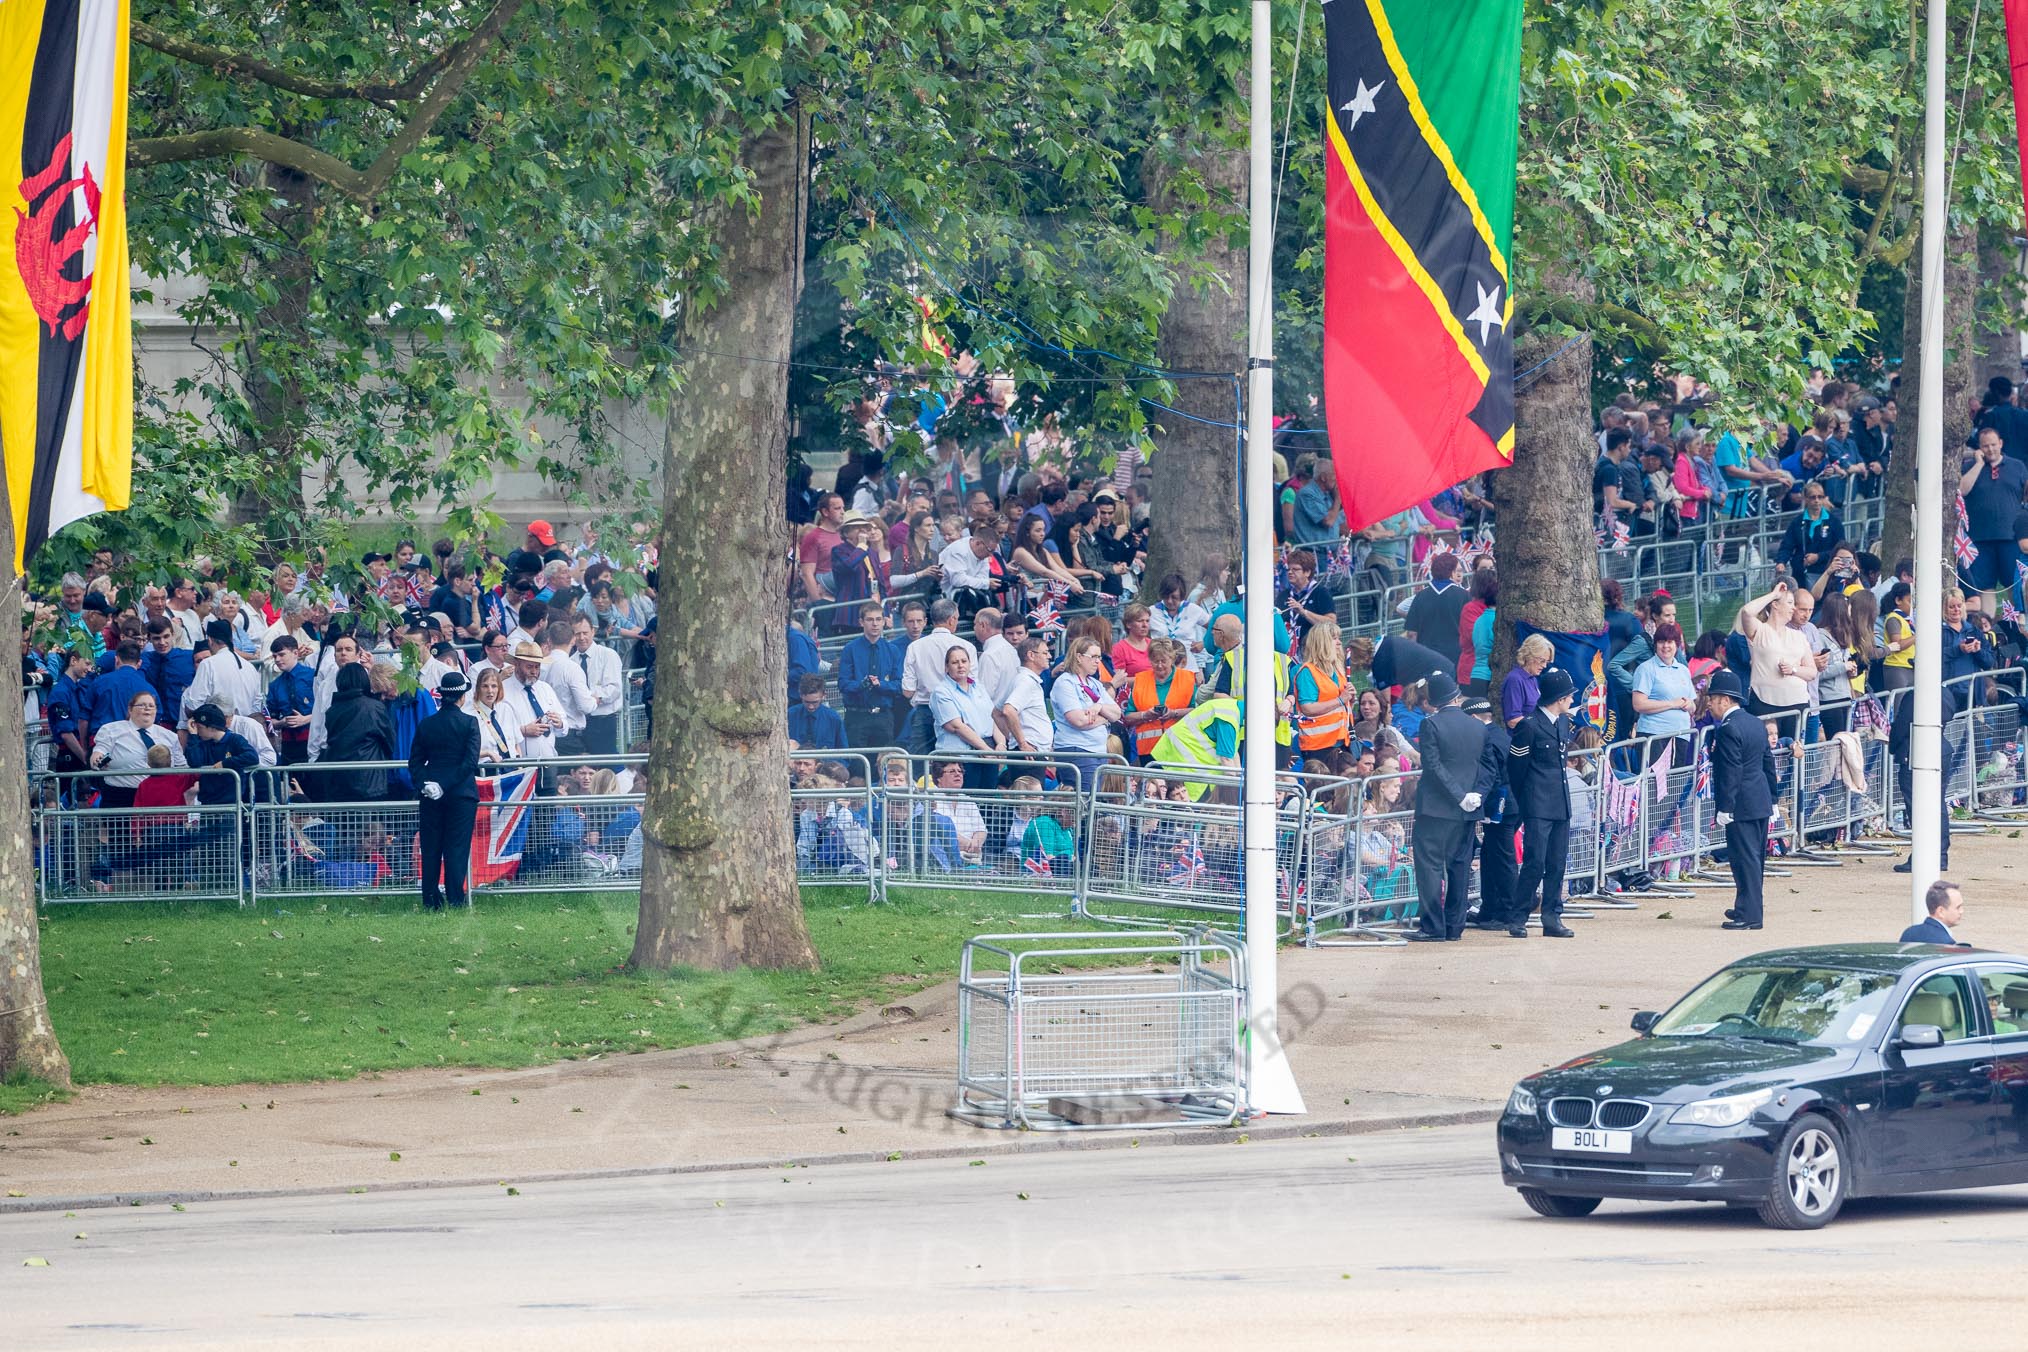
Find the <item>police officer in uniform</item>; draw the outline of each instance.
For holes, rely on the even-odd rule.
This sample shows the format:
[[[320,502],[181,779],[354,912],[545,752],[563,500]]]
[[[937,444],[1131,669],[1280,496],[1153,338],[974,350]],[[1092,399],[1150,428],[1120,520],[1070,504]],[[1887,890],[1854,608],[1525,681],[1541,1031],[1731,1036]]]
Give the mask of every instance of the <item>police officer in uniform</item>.
[[[1735,883],[1735,906],[1727,911],[1724,929],[1761,930],[1763,921],[1762,891],[1768,828],[1779,778],[1764,722],[1741,707],[1745,693],[1736,675],[1723,669],[1713,676],[1706,691],[1712,711],[1721,718],[1710,738],[1714,823],[1725,828],[1728,863]]]
[[[1423,722],[1418,739],[1422,757],[1413,828],[1413,854],[1420,913],[1419,929],[1406,937],[1419,942],[1454,941],[1462,937],[1467,909],[1475,823],[1479,817],[1484,795],[1475,788],[1486,737],[1486,728],[1459,706],[1459,689],[1452,677],[1436,671],[1426,678],[1428,698],[1437,711]]]
[[[1537,708],[1513,727],[1507,774],[1523,820],[1523,860],[1513,902],[1508,914],[1510,938],[1528,938],[1527,920],[1540,898],[1543,936],[1561,938],[1574,936],[1561,922],[1562,898],[1568,851],[1570,810],[1564,760],[1573,731],[1568,715],[1574,692],[1573,679],[1560,668],[1546,668],[1539,679]]]
[[[416,727],[409,763],[409,776],[418,793],[419,840],[422,898],[427,910],[466,906],[471,843],[478,802],[476,782],[480,750],[479,722],[460,706],[469,686],[463,673],[451,670],[442,677],[438,687],[439,709]]]

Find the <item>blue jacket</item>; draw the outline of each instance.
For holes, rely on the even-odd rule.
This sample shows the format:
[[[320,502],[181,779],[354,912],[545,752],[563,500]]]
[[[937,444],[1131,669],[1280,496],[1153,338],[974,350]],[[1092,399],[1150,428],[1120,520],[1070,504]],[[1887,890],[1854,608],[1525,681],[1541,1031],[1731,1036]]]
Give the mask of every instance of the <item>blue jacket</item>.
[[[1907,927],[1900,935],[1899,943],[1921,943],[1943,945],[1956,945],[1960,942],[1954,938],[1943,924],[1931,916],[1918,924]]]
[[[171,722],[160,710],[160,696],[155,688],[143,675],[140,668],[118,666],[91,683],[92,702],[90,720],[93,731],[113,722],[124,720],[127,716],[127,707],[134,695],[144,691],[158,698],[158,722],[169,727]]]
[[[187,761],[192,769],[226,768],[243,774],[259,765],[258,754],[247,740],[235,732],[227,731],[217,740],[209,740],[192,732],[185,753]],[[234,782],[221,775],[198,775],[196,779],[199,803],[211,805],[228,804],[238,801]]]
[[[788,735],[801,749],[841,749],[847,744],[842,719],[838,712],[827,705],[820,705],[813,710],[806,708],[799,700],[790,706],[788,713]]]
[[[816,643],[810,636],[791,625],[787,631],[787,695],[792,704],[798,697],[798,687],[803,674],[820,672],[821,663]]]
[[[1953,629],[1946,625],[1938,628],[1944,686],[1944,715],[1948,717],[1965,709],[1967,700],[1975,693],[1968,688],[1973,682],[1952,687],[1951,681],[1994,669],[1998,661],[1997,651],[1990,642],[1985,641],[1981,631],[1969,626]],[[1959,650],[1959,644],[1970,638],[1981,639],[1976,652],[1966,653]]]
[[[836,669],[838,689],[845,707],[852,709],[891,709],[902,702],[901,677],[906,647],[894,637],[884,637],[876,643],[869,642],[862,634],[847,643],[840,654]],[[864,684],[869,677],[875,682],[870,688]]]
[[[160,721],[166,726],[173,727],[181,723],[181,699],[194,678],[194,655],[192,650],[171,648],[167,653],[157,651],[151,646],[142,653],[140,672],[158,694],[161,700]]]
[[[293,669],[278,675],[268,686],[267,709],[270,717],[279,718],[288,715],[308,715],[314,711],[314,675],[308,663],[299,662]],[[292,739],[307,739],[308,729],[307,725],[299,729],[276,728],[278,735]]]
[[[83,741],[92,712],[93,682],[89,677],[82,681],[74,681],[66,675],[58,675],[47,701],[49,728],[52,739],[60,739],[65,732],[77,732]]]

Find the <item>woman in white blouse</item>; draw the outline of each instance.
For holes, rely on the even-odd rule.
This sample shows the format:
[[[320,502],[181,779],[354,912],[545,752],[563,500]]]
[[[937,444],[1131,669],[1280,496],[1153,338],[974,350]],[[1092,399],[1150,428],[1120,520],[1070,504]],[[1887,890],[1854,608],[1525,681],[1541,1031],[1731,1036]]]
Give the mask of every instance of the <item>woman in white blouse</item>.
[[[102,782],[102,806],[109,808],[132,807],[138,785],[148,770],[148,750],[157,745],[170,749],[172,767],[188,766],[176,734],[157,725],[158,704],[152,692],[140,691],[130,699],[126,719],[106,724],[96,735],[91,763],[94,768],[108,771]]]
[[[482,761],[499,762],[520,759],[524,750],[523,735],[509,706],[504,703],[504,689],[499,669],[480,665],[466,707],[480,726],[480,756]]]

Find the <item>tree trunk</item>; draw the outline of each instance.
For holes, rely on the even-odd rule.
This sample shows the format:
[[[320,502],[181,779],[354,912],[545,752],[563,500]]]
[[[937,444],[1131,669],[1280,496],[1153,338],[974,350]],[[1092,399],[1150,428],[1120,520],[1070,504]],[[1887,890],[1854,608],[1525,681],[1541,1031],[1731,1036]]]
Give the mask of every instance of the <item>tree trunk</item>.
[[[788,561],[785,553],[787,389],[797,299],[801,288],[810,151],[808,115],[793,107],[778,127],[748,135],[741,152],[759,201],[721,210],[717,233],[725,290],[715,306],[687,326],[694,348],[669,420],[666,441],[654,727],[642,828],[644,849],[639,925],[629,966],[638,969],[814,968],[818,963],[806,931],[796,876],[788,785],[785,689]]]
[[[1978,251],[1975,227],[1954,224],[1945,244],[1943,338],[1945,344],[1942,399],[1944,466],[1948,490],[1971,425],[1970,404],[1985,384],[1976,374],[1980,339],[1977,322]],[[1886,569],[1914,553],[1914,514],[1919,406],[1930,393],[1921,388],[1921,248],[1911,251],[1905,295],[1902,375],[1897,392],[1897,434],[1885,487],[1885,515],[1879,555]],[[1955,575],[1956,492],[1947,490],[1942,497],[1944,557],[1938,561],[1947,578]]]
[[[271,297],[242,334],[238,365],[250,423],[239,439],[243,455],[275,467],[276,473],[256,480],[230,504],[231,523],[259,526],[270,550],[300,539],[307,510],[302,491],[305,412],[302,384],[316,339],[310,330],[314,251],[307,245],[317,213],[317,183],[297,170],[271,163],[262,168],[272,204],[266,215],[266,235],[279,243],[255,260],[256,281]]]
[[[1220,554],[1237,569],[1240,546],[1238,442],[1229,425],[1240,420],[1232,381],[1206,378],[1176,380],[1175,407],[1207,424],[1153,410],[1156,450],[1153,462],[1153,496],[1162,507],[1151,532],[1141,600],[1153,601],[1162,578],[1173,571],[1194,584],[1209,555]],[[1212,276],[1199,286],[1180,268],[1158,332],[1158,360],[1167,370],[1241,373],[1245,366],[1248,251],[1215,234],[1199,251]],[[1188,153],[1188,159],[1210,193],[1214,209],[1244,201],[1249,161],[1243,144],[1205,144]],[[1144,164],[1145,196],[1151,207],[1166,214],[1186,209],[1172,194],[1177,169],[1150,156]],[[1183,242],[1165,238],[1165,253],[1189,256]]]
[[[1516,398],[1516,451],[1512,466],[1491,474],[1491,489],[1496,511],[1495,557],[1499,581],[1497,637],[1493,665],[1497,680],[1513,662],[1516,619],[1553,632],[1596,632],[1604,626],[1598,554],[1591,511],[1590,479],[1597,455],[1591,406],[1593,344],[1587,335],[1564,351],[1565,336],[1533,327],[1517,340],[1514,356],[1515,372],[1531,372]],[[1563,288],[1574,299],[1587,304],[1593,299],[1588,283]]]
[[[2008,231],[1982,234],[1978,252],[1979,324],[1979,361],[1977,375],[1983,378],[2004,374],[2019,385],[2022,379],[2021,348],[2020,342],[2022,298],[2019,253]]]
[[[0,661],[0,754],[0,1080],[22,1072],[59,1087],[70,1086],[70,1067],[56,1036],[45,1001],[39,954],[39,928],[30,827],[20,662]],[[23,581],[16,579],[0,590],[0,633],[21,633]],[[12,560],[14,535],[4,482],[0,482],[0,556]]]

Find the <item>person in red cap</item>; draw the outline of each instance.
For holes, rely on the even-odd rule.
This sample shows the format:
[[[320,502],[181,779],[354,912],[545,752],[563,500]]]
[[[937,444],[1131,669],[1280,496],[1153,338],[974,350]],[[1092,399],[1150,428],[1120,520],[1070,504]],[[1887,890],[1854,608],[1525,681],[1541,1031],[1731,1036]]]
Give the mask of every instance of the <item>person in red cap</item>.
[[[538,554],[557,547],[557,539],[553,526],[547,520],[535,520],[530,522],[527,531],[527,542],[525,547],[531,552]]]

